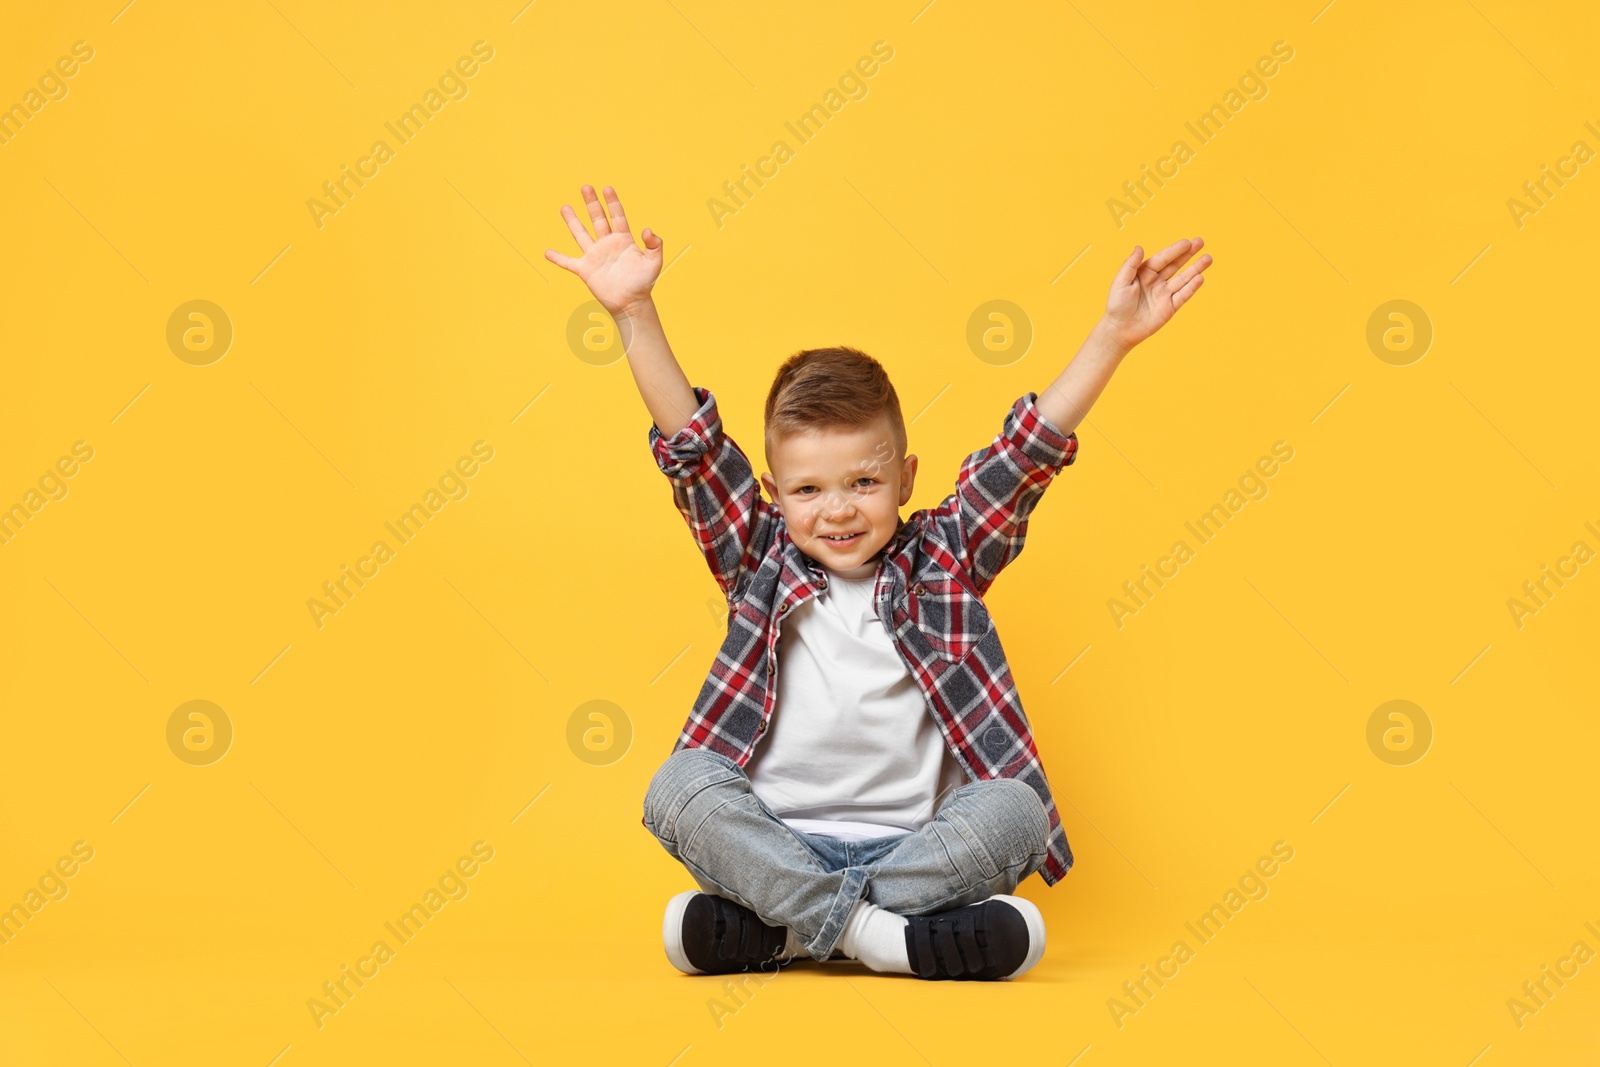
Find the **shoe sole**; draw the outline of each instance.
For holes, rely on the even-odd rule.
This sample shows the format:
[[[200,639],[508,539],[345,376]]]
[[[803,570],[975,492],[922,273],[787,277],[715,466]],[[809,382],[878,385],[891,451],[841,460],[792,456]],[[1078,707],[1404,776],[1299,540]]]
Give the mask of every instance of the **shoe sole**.
[[[1031,902],[1024,898],[1002,894],[995,894],[987,899],[993,901],[1002,901],[1016,909],[1023,917],[1029,933],[1029,952],[1020,966],[1013,972],[1000,978],[1000,980],[1009,981],[1028,971],[1038,963],[1042,957],[1045,949],[1045,925],[1040,910]]]
[[[695,896],[699,895],[697,891],[685,891],[671,898],[667,905],[663,922],[663,942],[667,957],[674,967],[688,975],[701,975],[705,973],[695,968],[688,960],[683,951],[682,942],[683,917],[688,904]]]

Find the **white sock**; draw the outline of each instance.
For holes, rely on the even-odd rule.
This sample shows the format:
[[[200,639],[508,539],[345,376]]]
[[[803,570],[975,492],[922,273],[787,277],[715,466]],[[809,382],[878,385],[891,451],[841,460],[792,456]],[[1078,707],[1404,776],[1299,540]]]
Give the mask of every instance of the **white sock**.
[[[862,900],[857,902],[845,925],[837,946],[848,956],[861,962],[875,972],[913,974],[905,943],[906,918]]]
[[[778,955],[778,959],[791,958],[809,958],[800,936],[793,928],[788,928],[786,944]]]

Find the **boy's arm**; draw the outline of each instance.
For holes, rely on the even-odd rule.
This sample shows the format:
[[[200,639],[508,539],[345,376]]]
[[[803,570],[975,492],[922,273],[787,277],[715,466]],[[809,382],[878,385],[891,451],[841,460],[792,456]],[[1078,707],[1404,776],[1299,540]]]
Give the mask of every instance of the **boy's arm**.
[[[647,227],[642,232],[643,252],[634,243],[619,197],[606,185],[604,208],[591,185],[581,189],[595,233],[593,239],[569,205],[562,206],[562,214],[583,255],[578,259],[547,250],[545,257],[578,275],[617,324],[628,363],[639,392],[653,420],[648,440],[659,467],[672,481],[674,499],[725,595],[731,596],[740,577],[770,533],[773,507],[760,499],[751,465],[736,443],[723,433],[714,397],[708,390],[692,387],[668,344],[651,291],[663,267],[663,241]]]
[[[1198,290],[1204,280],[1202,273],[1214,260],[1207,254],[1179,274],[1185,262],[1204,245],[1202,238],[1180,240],[1143,262],[1143,250],[1138,245],[1121,267],[1112,284],[1105,315],[1097,323],[1072,361],[1038,399],[1039,412],[1064,433],[1071,433],[1084,418],[1129,350],[1159,330]]]
[[[778,522],[776,508],[760,497],[752,466],[738,445],[723,430],[714,395],[704,388],[693,388],[697,403],[690,419],[676,434],[664,436],[659,426],[652,426],[649,436],[651,449],[661,471],[671,479],[674,501],[689,527],[725,597],[734,597],[741,578],[758,567]]]
[[[1016,400],[1006,415],[1002,428],[988,447],[970,454],[962,463],[954,492],[929,514],[956,558],[952,561],[963,570],[981,597],[998,575],[1022,550],[1030,514],[1055,476],[1075,459],[1078,442],[1075,434],[1065,434],[1043,417],[1036,402],[1037,394],[1031,392]]]
[[[1017,400],[990,447],[971,454],[962,464],[955,492],[931,513],[957,551],[963,567],[981,596],[1023,548],[1030,514],[1055,476],[1075,459],[1078,444],[1075,431],[1129,350],[1160,328],[1198,289],[1213,258],[1204,256],[1180,274],[1179,269],[1204,243],[1200,239],[1179,241],[1146,261],[1137,246],[1114,280],[1105,316],[1096,324],[1071,362],[1042,395],[1029,393]]]
[[[568,204],[560,211],[582,254],[578,259],[546,249],[546,258],[579,276],[615,322],[638,390],[657,427],[670,436],[680,431],[699,405],[666,339],[651,293],[663,267],[664,247],[662,240],[647,227],[642,231],[643,251],[636,245],[619,198],[611,186],[604,187],[608,206],[603,207],[592,186],[584,185],[581,190],[595,232],[593,238]]]
[[[657,427],[667,436],[673,436],[688,423],[700,405],[686,376],[669,347],[654,300],[648,296],[622,309],[614,315],[630,369],[639,392]]]

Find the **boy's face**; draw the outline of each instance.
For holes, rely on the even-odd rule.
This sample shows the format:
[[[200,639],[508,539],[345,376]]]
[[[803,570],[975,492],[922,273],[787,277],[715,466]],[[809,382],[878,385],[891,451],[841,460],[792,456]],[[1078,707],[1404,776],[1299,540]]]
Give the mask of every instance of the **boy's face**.
[[[911,496],[917,464],[915,455],[899,457],[887,415],[869,425],[856,428],[820,428],[790,435],[775,442],[768,458],[774,470],[761,476],[762,485],[783,516],[790,537],[801,551],[830,569],[847,572],[870,563],[898,529],[899,509]]]

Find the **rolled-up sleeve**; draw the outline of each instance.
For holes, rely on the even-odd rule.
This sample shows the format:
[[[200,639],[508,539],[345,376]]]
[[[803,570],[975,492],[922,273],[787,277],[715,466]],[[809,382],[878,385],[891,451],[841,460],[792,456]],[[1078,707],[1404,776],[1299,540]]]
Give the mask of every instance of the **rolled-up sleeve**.
[[[702,387],[692,387],[699,406],[685,426],[668,438],[654,424],[649,429],[649,444],[659,468],[671,481],[674,500],[725,596],[732,597],[742,575],[756,562],[755,554],[769,534],[774,508],[761,499],[752,466],[738,445],[723,430],[714,395]]]
[[[1016,400],[1006,415],[1001,429],[989,446],[970,454],[962,464],[954,491],[933,513],[933,520],[941,527],[979,593],[984,593],[1003,569],[1022,552],[1030,514],[1056,475],[1076,459],[1078,441],[1075,433],[1065,434],[1042,415],[1037,406],[1037,393],[1030,392]]]
[[[1072,463],[1076,456],[1077,440],[1075,433],[1065,434],[1042,414],[1037,405],[1037,393],[1029,392],[1015,402],[1004,423],[1000,437],[1008,441],[1040,468],[1054,468],[1056,472]]]
[[[721,422],[714,395],[700,387],[692,387],[699,406],[684,427],[671,437],[664,436],[653,422],[649,431],[649,443],[661,471],[675,480],[691,478],[722,432]]]

